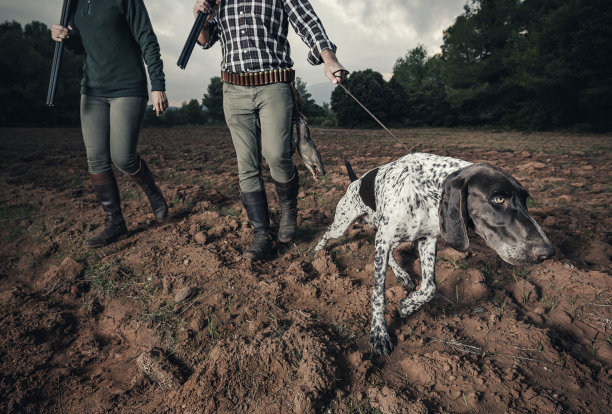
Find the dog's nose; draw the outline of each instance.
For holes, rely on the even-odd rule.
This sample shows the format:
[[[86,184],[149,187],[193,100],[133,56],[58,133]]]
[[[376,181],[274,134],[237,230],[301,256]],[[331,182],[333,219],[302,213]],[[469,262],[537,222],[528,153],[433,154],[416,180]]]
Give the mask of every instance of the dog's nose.
[[[532,251],[533,255],[536,259],[537,263],[539,263],[545,260],[551,258],[555,253],[555,249],[551,246],[536,246],[538,247],[534,247]]]

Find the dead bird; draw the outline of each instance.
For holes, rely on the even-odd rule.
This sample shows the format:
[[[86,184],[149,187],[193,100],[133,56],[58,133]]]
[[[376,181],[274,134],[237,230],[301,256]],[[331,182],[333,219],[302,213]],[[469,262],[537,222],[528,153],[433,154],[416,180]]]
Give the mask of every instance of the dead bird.
[[[323,176],[326,174],[324,169],[319,151],[318,151],[314,142],[310,136],[310,131],[306,121],[306,117],[300,113],[296,118],[295,122],[296,130],[296,146],[299,154],[306,167],[310,172],[317,183],[321,181],[317,178],[316,169]]]

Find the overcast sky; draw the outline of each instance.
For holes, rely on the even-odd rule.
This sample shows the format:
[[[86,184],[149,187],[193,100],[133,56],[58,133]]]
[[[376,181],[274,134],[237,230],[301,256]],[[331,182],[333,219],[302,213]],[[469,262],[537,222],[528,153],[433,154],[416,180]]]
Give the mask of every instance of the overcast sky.
[[[341,63],[350,71],[372,69],[388,76],[396,60],[418,45],[423,44],[431,55],[440,51],[443,30],[452,25],[456,17],[462,13],[465,0],[311,0],[312,5],[323,23],[330,39],[338,46],[337,55]],[[172,105],[178,105],[192,98],[201,99],[209,83],[211,77],[219,75],[221,56],[219,44],[206,51],[196,46],[186,69],[181,70],[176,63],[193,23],[193,0],[144,0],[160,45],[166,73],[167,95]],[[59,22],[62,0],[0,0],[0,18],[2,22],[15,20],[23,24],[37,20],[49,25]],[[290,27],[290,41],[292,48],[292,56],[298,76],[307,83],[317,101],[329,101],[329,95],[333,88],[324,77],[321,66],[311,66],[306,60],[308,49]]]

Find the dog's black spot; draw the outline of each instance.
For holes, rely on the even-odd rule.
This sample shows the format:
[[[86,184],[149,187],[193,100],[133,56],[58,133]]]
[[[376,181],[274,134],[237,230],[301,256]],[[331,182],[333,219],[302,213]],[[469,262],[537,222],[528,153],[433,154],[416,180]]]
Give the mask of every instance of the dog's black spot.
[[[367,173],[362,177],[359,192],[361,198],[365,205],[376,211],[375,188],[375,180],[378,170],[378,168],[372,170]]]

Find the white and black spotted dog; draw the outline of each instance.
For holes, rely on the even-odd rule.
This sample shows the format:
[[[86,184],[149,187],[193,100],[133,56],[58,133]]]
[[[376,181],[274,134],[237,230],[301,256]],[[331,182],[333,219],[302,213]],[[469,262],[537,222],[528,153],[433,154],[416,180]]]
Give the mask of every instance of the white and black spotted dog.
[[[400,302],[400,315],[406,318],[435,296],[435,266],[437,237],[441,236],[447,244],[459,251],[466,251],[469,245],[467,229],[472,227],[503,260],[513,265],[538,263],[554,255],[554,248],[542,229],[529,214],[526,207],[527,191],[517,180],[502,170],[486,163],[474,164],[463,160],[423,153],[414,153],[369,171],[358,181],[347,164],[353,180],[337,205],[333,223],[315,247],[314,251],[322,249],[330,239],[339,237],[359,218],[376,227],[374,269],[374,285],[372,301],[372,323],[369,340],[374,352],[388,355],[393,347],[387,331],[384,315],[385,307],[385,278],[387,266],[390,265],[398,280],[406,286],[415,287],[409,275],[395,260],[392,253],[401,242],[417,241],[422,271],[422,279],[419,290],[413,291]]]

